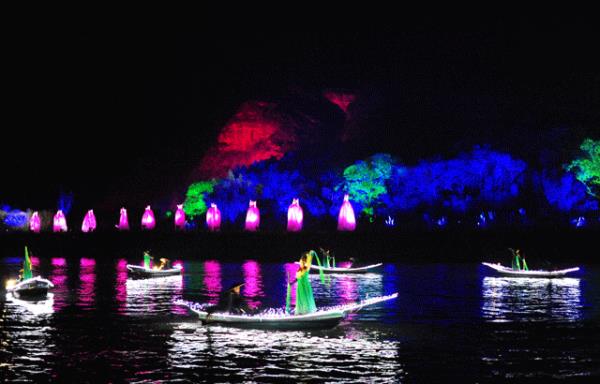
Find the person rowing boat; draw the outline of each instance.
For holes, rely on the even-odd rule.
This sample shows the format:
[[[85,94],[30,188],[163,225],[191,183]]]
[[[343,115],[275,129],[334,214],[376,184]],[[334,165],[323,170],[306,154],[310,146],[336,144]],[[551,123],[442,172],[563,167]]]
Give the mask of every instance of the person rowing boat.
[[[206,311],[209,315],[216,312],[220,313],[235,314],[249,314],[253,312],[246,303],[244,298],[241,296],[240,289],[245,283],[239,283],[232,286],[227,290],[221,293],[217,304],[206,308]]]

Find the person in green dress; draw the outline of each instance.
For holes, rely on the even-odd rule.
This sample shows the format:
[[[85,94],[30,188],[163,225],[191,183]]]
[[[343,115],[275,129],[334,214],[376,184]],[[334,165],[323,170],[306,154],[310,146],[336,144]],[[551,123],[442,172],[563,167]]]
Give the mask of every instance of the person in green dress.
[[[316,256],[316,252],[312,250],[302,254],[300,261],[300,267],[296,274],[296,304],[294,313],[298,315],[310,313],[316,311],[316,306],[309,278],[309,272],[312,262],[313,257]]]
[[[528,267],[526,261],[524,257],[521,253],[520,249],[514,250],[511,248],[509,248],[513,256],[512,262],[512,266],[511,264],[513,270],[522,270],[527,271]]]

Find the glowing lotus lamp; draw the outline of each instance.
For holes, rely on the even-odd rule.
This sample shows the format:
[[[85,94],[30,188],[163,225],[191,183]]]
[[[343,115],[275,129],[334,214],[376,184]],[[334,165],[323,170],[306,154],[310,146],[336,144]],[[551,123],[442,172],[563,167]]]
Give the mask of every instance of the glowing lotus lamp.
[[[82,227],[82,232],[86,233],[95,231],[96,227],[96,219],[93,210],[89,210],[85,216],[83,220]]]
[[[120,209],[120,214],[119,223],[115,226],[120,230],[129,230],[129,228],[127,211],[124,207]]]
[[[66,219],[62,210],[58,210],[53,219],[53,232],[67,232],[68,228],[67,226]]]
[[[156,223],[154,214],[150,206],[147,206],[143,215],[141,225],[142,225],[142,229],[150,230],[154,229]]]
[[[216,204],[212,203],[211,202],[211,206],[208,210],[206,216],[206,220],[208,228],[211,231],[217,231],[220,229],[221,221],[221,213]]]
[[[258,229],[260,222],[260,213],[255,201],[250,200],[249,205],[249,209],[248,207],[245,223],[245,230],[250,231],[255,231]]]
[[[347,193],[344,197],[343,203],[340,209],[338,217],[338,231],[354,231],[356,227],[356,220],[354,211],[352,206],[349,200],[349,196]]]
[[[30,231],[35,233],[39,233],[41,229],[41,220],[38,212],[36,210],[32,215],[30,219],[29,225]]]
[[[292,232],[297,232],[302,229],[303,221],[303,212],[302,208],[299,204],[299,199],[295,198],[292,202],[288,209],[288,216],[287,231]]]
[[[185,213],[183,209],[183,204],[179,204],[175,213],[174,221],[176,229],[184,229],[185,225],[186,218]]]

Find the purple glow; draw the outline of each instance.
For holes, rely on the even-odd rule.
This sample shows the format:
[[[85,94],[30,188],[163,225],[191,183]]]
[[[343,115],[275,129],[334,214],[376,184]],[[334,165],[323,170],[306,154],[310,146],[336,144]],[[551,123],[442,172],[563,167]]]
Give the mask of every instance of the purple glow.
[[[76,305],[85,309],[86,310],[90,310],[94,307],[95,297],[95,283],[96,279],[95,266],[96,264],[95,259],[85,258],[80,258],[80,271],[79,275],[80,279],[80,285],[78,289],[78,300]]]
[[[294,263],[285,263],[284,268],[286,283],[289,281],[291,282],[295,281],[296,277],[296,274],[299,268],[299,265]],[[293,284],[290,290],[291,295],[291,299],[290,302],[295,304],[296,300],[296,290],[294,285]]]
[[[346,304],[355,302],[359,299],[358,294],[358,287],[355,279],[349,276],[343,276],[338,279],[336,286],[337,296],[342,299],[339,304]]]
[[[36,210],[32,215],[29,223],[30,231],[35,233],[39,233],[41,229],[41,220],[38,212]]]
[[[123,259],[119,259],[117,263],[116,286],[116,300],[118,307],[118,312],[122,313],[126,311],[127,289],[126,284],[128,275],[127,264],[127,260]]]
[[[257,308],[261,304],[260,301],[255,299],[255,298],[263,296],[263,292],[261,288],[262,284],[261,277],[261,273],[259,264],[255,261],[250,260],[245,262],[242,266],[243,271],[244,275],[244,294],[248,299],[248,303],[251,308]]]
[[[219,231],[221,223],[221,213],[216,204],[212,203],[210,208],[208,210],[206,216],[206,220],[208,228],[211,231]]]
[[[155,218],[153,211],[152,211],[150,206],[147,206],[143,215],[142,220],[142,229],[150,230],[154,229],[155,225],[156,225]]]
[[[82,232],[86,233],[95,231],[96,227],[96,219],[93,210],[89,210],[85,216],[82,225]]]
[[[68,288],[66,283],[67,279],[67,264],[65,258],[52,258],[51,261],[52,268],[52,272],[49,279],[54,285],[53,292],[55,294],[53,308],[56,313],[67,306],[68,293]]]
[[[260,222],[260,213],[255,201],[249,201],[249,207],[247,211],[246,219],[245,224],[245,230],[250,231],[255,231],[258,229]]]
[[[129,226],[128,219],[127,211],[124,207],[120,209],[120,214],[119,223],[116,227],[120,230],[129,230]]]
[[[204,282],[206,293],[209,298],[209,303],[212,305],[218,302],[219,295],[222,289],[221,280],[221,272],[220,263],[217,261],[209,261],[204,261]]]
[[[183,209],[183,204],[178,204],[174,219],[176,229],[184,229],[185,225],[186,218],[185,213]]]
[[[68,228],[67,226],[66,219],[62,211],[63,210],[58,210],[53,219],[53,231],[56,232],[67,232]]]
[[[299,199],[295,198],[292,202],[288,209],[288,219],[287,230],[290,232],[297,232],[302,229],[303,219],[303,212],[302,208],[299,204]]]
[[[355,214],[352,206],[349,200],[349,196],[347,193],[344,197],[343,203],[340,209],[338,219],[338,231],[354,231],[356,227],[356,223]]]

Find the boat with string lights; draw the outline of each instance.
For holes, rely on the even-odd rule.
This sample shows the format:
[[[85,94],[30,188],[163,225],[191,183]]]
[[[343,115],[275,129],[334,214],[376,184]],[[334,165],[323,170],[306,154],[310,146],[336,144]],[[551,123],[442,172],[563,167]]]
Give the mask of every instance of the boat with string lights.
[[[515,277],[527,277],[550,278],[558,278],[566,276],[568,274],[576,272],[581,269],[578,267],[556,270],[549,271],[545,270],[516,270],[509,267],[504,266],[499,263],[496,264],[484,262],[482,264],[486,266],[503,275]]]
[[[351,313],[355,313],[364,308],[398,298],[398,293],[385,296],[380,296],[367,299],[354,303],[330,307],[325,307],[311,313],[303,314],[299,315],[288,313],[282,308],[277,309],[271,308],[257,314],[208,313],[206,310],[209,304],[200,304],[182,300],[176,301],[177,304],[188,307],[193,312],[198,315],[199,320],[205,325],[213,324],[218,325],[242,328],[285,330],[326,329],[335,327]]]

